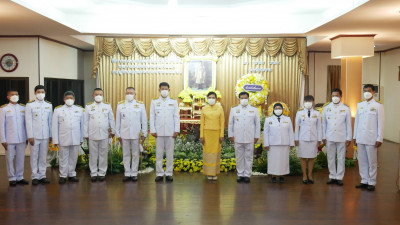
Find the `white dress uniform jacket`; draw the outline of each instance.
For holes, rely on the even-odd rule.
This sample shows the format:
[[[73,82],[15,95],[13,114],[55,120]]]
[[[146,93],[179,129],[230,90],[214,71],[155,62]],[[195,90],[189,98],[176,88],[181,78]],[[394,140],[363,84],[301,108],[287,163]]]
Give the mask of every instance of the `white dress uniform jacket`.
[[[26,109],[24,105],[20,104],[10,104],[2,105],[0,112],[0,129],[1,143],[16,144],[21,143],[25,143],[27,139],[25,123],[25,117]]]
[[[180,126],[179,111],[178,104],[176,100],[169,97],[165,98],[161,97],[153,99],[151,103],[150,114],[150,133],[157,133],[157,136],[173,136],[174,132],[180,132]]]
[[[236,143],[253,143],[255,138],[260,139],[260,119],[258,109],[250,105],[244,106],[238,105],[233,107],[232,106],[229,117],[228,132],[228,137],[234,137]]]
[[[373,99],[372,100],[359,102],[357,106],[357,113],[355,118],[354,131],[354,139],[356,139],[356,142],[360,144],[371,145],[375,145],[376,142],[383,142],[384,120],[384,111],[383,104]]]
[[[295,133],[295,140],[298,141],[298,140],[303,141],[322,141],[322,135],[321,116],[319,111],[312,109],[311,110],[305,109],[301,109],[297,112],[296,116]],[[308,117],[308,111],[310,111],[310,117]]]
[[[351,141],[352,139],[351,113],[349,107],[341,102],[337,104],[331,102],[323,108],[322,123],[323,130],[322,135],[322,139],[326,139],[328,141],[336,142],[340,142]]]
[[[131,101],[132,102],[124,101],[120,102],[117,107],[116,118],[116,134],[117,138],[128,139],[138,139],[141,131],[144,137],[147,137],[148,130],[147,125],[147,116],[145,106],[143,103],[135,100]]]
[[[55,108],[53,116],[52,127],[53,144],[57,144],[61,146],[66,146],[79,145],[83,142],[84,120],[84,109],[80,106],[74,105],[70,106],[62,105]]]
[[[52,112],[53,114],[52,104],[49,102],[44,100],[40,101],[36,99],[31,101],[26,104],[26,111],[25,116],[26,122],[27,134],[28,138],[41,139],[47,139],[52,136],[51,130],[52,124]]]
[[[104,140],[109,138],[109,128],[111,128],[111,133],[115,134],[115,124],[113,112],[110,104],[102,102],[100,103],[92,102],[87,104],[85,108],[84,133],[84,137],[87,137],[92,140]]]
[[[273,116],[266,118],[264,124],[264,132],[263,136],[264,142],[264,146],[278,145],[283,146],[294,146],[294,141],[293,126],[290,117],[288,117],[284,115],[280,116],[280,122],[278,121],[278,117],[274,115]]]

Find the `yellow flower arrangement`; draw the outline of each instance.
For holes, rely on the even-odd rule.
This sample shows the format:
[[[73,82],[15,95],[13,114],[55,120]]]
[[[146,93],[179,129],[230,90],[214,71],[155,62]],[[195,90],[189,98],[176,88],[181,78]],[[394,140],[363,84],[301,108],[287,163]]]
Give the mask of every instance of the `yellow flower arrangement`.
[[[257,107],[264,103],[268,95],[269,91],[269,87],[268,83],[264,77],[262,75],[258,74],[249,74],[242,76],[237,82],[235,92],[235,93],[238,98],[239,93],[245,91],[244,86],[249,84],[256,85],[261,85],[263,89],[260,91],[248,91],[250,96],[249,100],[249,104],[255,107]]]
[[[173,163],[174,171],[177,172],[188,172],[192,173],[199,172],[203,172],[203,161],[194,159],[193,160],[189,159],[175,159]],[[236,169],[236,162],[235,158],[230,158],[232,159],[221,159],[220,164],[220,171],[222,172],[235,171]],[[164,165],[165,167],[165,163],[164,161]]]
[[[273,112],[273,108],[276,103],[278,103],[282,104],[283,108],[283,115],[288,116],[289,116],[290,112],[290,110],[286,103],[278,101],[279,102],[273,102],[273,103],[269,105],[268,110],[268,116],[272,116]]]
[[[50,142],[49,145],[49,150],[54,151],[58,151],[59,150],[59,146],[56,147],[53,143],[54,142]]]

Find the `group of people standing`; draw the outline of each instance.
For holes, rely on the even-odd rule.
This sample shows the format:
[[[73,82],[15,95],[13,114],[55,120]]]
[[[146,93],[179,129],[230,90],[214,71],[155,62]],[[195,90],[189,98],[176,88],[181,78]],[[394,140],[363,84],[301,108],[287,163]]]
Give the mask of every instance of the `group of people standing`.
[[[78,182],[75,170],[80,146],[86,138],[89,145],[89,162],[91,182],[104,181],[107,169],[109,141],[115,134],[123,148],[123,162],[125,171],[123,182],[137,181],[140,148],[148,134],[147,114],[143,102],[137,101],[135,89],[131,87],[126,88],[124,101],[118,103],[115,120],[110,104],[103,102],[103,90],[99,88],[94,89],[93,96],[94,102],[88,103],[84,108],[75,104],[75,95],[70,90],[64,93],[64,104],[55,108],[54,113],[50,102],[45,101],[45,87],[39,84],[35,89],[36,98],[25,105],[18,103],[19,99],[18,90],[9,90],[7,94],[9,103],[0,107],[0,132],[1,142],[6,151],[6,158],[8,178],[11,186],[30,184],[23,177],[25,151],[26,143],[29,142],[31,153],[32,185],[51,183],[46,177],[46,157],[50,141],[59,148],[59,183]],[[314,109],[314,97],[309,95],[304,98],[304,108],[297,111],[294,132],[291,119],[283,114],[283,105],[277,102],[273,107],[273,115],[264,120],[263,146],[268,152],[268,172],[273,183],[284,182],[284,175],[289,174],[289,150],[297,145],[303,173],[303,184],[314,184],[312,171],[319,146],[323,140],[327,147],[328,163],[330,173],[328,183],[343,185],[345,152],[352,140],[351,117],[350,108],[341,102],[341,89],[332,89],[332,102],[325,106],[321,117],[320,112]],[[362,179],[357,188],[375,189],[377,169],[377,148],[381,145],[383,138],[383,105],[373,99],[374,89],[373,85],[364,85],[365,100],[359,103],[355,120],[353,140],[358,149],[360,175]],[[169,97],[170,85],[163,81],[159,86],[160,96],[151,100],[150,115],[150,133],[156,139],[156,182],[173,182],[173,162],[174,140],[180,132],[179,108],[176,100]],[[259,110],[249,104],[249,93],[242,91],[239,95],[240,104],[231,108],[228,126],[228,136],[234,144],[238,177],[237,182],[249,183],[252,172],[254,145],[260,137],[261,129]],[[202,108],[200,123],[200,140],[203,145],[203,172],[209,180],[217,180],[217,176],[220,172],[221,144],[224,139],[225,118],[222,106],[216,102],[217,94],[210,91],[207,95],[208,104]],[[16,170],[12,165],[16,154]],[[166,167],[164,168],[164,151],[166,156]]]

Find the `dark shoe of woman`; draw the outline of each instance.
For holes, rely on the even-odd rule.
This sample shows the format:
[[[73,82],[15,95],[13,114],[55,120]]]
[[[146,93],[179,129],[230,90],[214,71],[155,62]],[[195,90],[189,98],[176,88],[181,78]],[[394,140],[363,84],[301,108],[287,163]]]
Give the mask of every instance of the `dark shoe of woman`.
[[[307,183],[308,185],[308,180],[302,180],[302,183],[306,185]]]
[[[276,177],[272,177],[271,179],[272,183],[277,183],[277,181]]]
[[[280,183],[284,183],[285,182],[284,177],[280,177],[279,180]]]
[[[308,183],[313,184],[314,184],[314,180],[310,179],[308,179]]]

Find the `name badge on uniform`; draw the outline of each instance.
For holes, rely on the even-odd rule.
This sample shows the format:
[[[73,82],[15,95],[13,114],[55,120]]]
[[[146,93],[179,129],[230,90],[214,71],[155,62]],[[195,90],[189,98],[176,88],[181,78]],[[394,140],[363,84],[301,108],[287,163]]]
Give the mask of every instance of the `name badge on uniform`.
[[[38,114],[33,115],[36,116],[38,116]]]
[[[103,108],[102,111],[103,112],[107,110],[107,108]]]
[[[95,105],[91,106],[92,109],[96,108],[95,107]]]
[[[363,109],[363,107],[360,107],[360,109]]]
[[[301,117],[305,117],[305,115],[301,115]]]
[[[327,118],[330,119],[330,117]]]
[[[80,111],[75,111],[75,113],[78,113]]]
[[[237,108],[236,113],[240,113],[240,109],[238,109]]]
[[[169,104],[169,106],[174,106],[174,104]]]
[[[345,112],[345,110],[340,110],[340,112]]]
[[[36,109],[40,109],[40,107],[36,107]]]
[[[249,111],[249,113],[254,113],[254,111]]]
[[[125,118],[125,114],[121,114],[123,115],[123,118]]]
[[[236,121],[239,121],[239,118],[236,118]]]
[[[370,111],[376,111],[376,110],[373,106],[372,108],[371,106]]]
[[[122,106],[122,109],[126,109],[125,105],[123,108]]]
[[[272,121],[269,121],[269,124],[272,125]]]
[[[137,105],[134,105],[134,108],[139,108],[139,105],[135,104]]]
[[[91,111],[95,111],[95,108],[92,108]]]
[[[289,123],[287,122],[282,122],[285,123]]]
[[[159,102],[157,102],[157,107],[160,107],[161,105],[161,103]]]
[[[51,107],[45,107],[45,109],[49,109]]]
[[[312,118],[317,118],[317,115],[313,115]]]
[[[21,113],[25,113],[25,111],[20,111]]]

